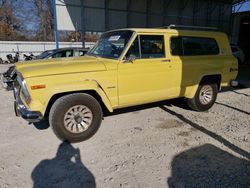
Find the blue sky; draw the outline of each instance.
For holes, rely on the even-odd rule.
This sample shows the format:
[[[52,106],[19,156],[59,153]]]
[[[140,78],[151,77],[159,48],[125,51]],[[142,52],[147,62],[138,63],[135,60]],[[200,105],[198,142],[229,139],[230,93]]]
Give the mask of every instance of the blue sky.
[[[236,6],[235,12],[236,11],[241,12],[250,11],[250,0],[246,1],[240,8],[240,5]]]

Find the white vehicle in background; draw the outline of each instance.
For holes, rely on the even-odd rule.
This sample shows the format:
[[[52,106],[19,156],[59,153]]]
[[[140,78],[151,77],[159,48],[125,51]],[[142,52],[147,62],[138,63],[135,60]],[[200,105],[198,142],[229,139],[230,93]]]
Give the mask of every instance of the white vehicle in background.
[[[245,64],[245,56],[242,50],[235,44],[231,44],[231,47],[233,54],[238,60],[239,65],[241,65]]]

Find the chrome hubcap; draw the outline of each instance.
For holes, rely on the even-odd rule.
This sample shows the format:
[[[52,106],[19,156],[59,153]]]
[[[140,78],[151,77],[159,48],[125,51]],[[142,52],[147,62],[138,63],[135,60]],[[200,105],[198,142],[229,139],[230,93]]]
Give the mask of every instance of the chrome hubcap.
[[[81,133],[87,130],[91,124],[93,119],[93,115],[91,110],[87,107],[83,105],[77,105],[72,107],[65,113],[64,120],[64,125],[67,130],[72,133]]]
[[[213,97],[213,90],[211,86],[209,85],[205,85],[201,88],[200,92],[199,97],[200,102],[204,105],[206,105],[210,103]]]

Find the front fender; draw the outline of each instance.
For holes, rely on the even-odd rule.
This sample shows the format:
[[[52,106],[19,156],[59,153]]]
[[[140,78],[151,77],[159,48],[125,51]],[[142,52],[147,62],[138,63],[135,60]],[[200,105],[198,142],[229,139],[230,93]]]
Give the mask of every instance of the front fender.
[[[45,96],[48,100],[49,99],[46,105],[46,108],[53,96],[60,94],[71,92],[84,91],[90,91],[88,90],[94,91],[99,95],[102,100],[102,101],[107,108],[110,112],[113,112],[113,108],[109,99],[105,92],[99,83],[95,80],[84,80],[86,81],[75,83],[69,83],[67,84],[63,83],[59,85],[54,86],[49,88],[47,88]],[[44,111],[45,113],[45,110]]]

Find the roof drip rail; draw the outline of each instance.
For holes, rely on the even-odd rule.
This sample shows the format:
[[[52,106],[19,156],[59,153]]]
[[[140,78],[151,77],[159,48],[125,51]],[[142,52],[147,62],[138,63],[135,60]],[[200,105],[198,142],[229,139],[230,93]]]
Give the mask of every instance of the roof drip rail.
[[[196,26],[182,25],[178,25],[170,24],[172,25],[161,27],[162,28],[169,29],[186,30],[184,29],[191,30],[198,30],[213,31],[219,31],[218,28],[214,27],[208,27]]]

